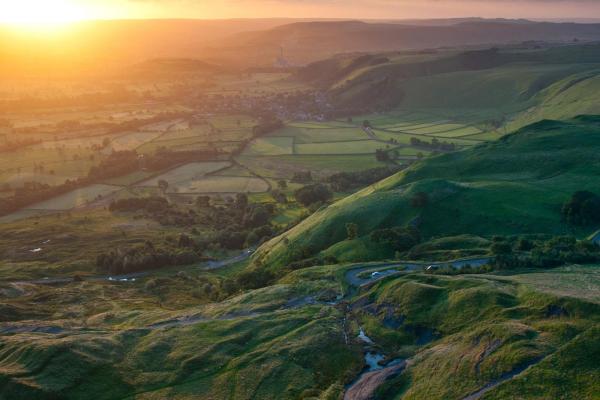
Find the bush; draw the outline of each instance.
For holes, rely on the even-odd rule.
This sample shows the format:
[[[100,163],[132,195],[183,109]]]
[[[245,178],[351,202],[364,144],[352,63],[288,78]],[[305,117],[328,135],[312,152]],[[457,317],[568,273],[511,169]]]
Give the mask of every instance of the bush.
[[[236,279],[237,287],[248,289],[256,289],[267,286],[276,278],[273,273],[269,271],[262,269],[245,270],[239,274]]]
[[[178,265],[188,265],[200,261],[199,255],[192,251],[188,250],[180,250],[173,252],[162,250],[158,250],[150,245],[146,244],[141,246],[136,246],[124,249],[119,249],[100,254],[96,260],[96,265],[99,270],[114,274],[122,274]]]
[[[495,242],[491,245],[490,250],[492,254],[499,255],[509,254],[512,252],[512,248],[510,244],[506,242]]]
[[[421,236],[419,231],[413,227],[395,227],[393,228],[376,230],[372,232],[370,237],[371,241],[378,243],[385,243],[391,245],[394,250],[400,252],[409,250],[421,241]]]
[[[600,197],[594,193],[587,191],[578,191],[572,195],[571,199],[563,205],[561,212],[564,220],[569,223],[575,225],[588,225],[596,223],[600,221]]]
[[[306,186],[295,191],[294,195],[297,201],[301,204],[307,207],[314,203],[323,202],[328,202],[333,197],[333,193],[331,191],[326,185],[320,184],[315,184]]]

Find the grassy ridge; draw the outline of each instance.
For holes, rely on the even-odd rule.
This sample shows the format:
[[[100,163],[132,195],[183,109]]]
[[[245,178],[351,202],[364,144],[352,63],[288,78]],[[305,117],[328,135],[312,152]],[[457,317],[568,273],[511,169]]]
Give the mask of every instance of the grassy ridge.
[[[491,391],[483,398],[492,399],[511,398],[518,393],[520,398],[535,399],[558,398],[572,399],[577,398],[592,399],[598,388],[599,372],[594,360],[600,350],[597,341],[599,306],[597,300],[590,301],[578,295],[587,292],[584,285],[573,286],[566,297],[553,295],[527,278],[529,273],[520,272],[510,276],[487,275],[472,277],[436,277],[417,274],[403,278],[388,279],[364,293],[355,301],[354,314],[369,336],[389,354],[397,354],[412,358],[410,366],[405,374],[380,389],[380,398],[413,399],[461,399],[489,384],[507,379],[506,383]],[[576,278],[583,271],[563,269],[541,273],[551,280],[566,275]],[[531,364],[531,368],[511,379],[513,371],[519,371]],[[597,267],[586,267],[587,272],[597,271]],[[429,346],[422,347],[424,341],[434,340]]]
[[[577,190],[593,190],[597,188],[600,171],[595,161],[600,144],[600,126],[598,118],[583,116],[566,122],[544,121],[527,127],[497,142],[479,145],[474,148],[424,160],[410,168],[331,205],[319,211],[285,234],[268,242],[257,251],[253,260],[276,267],[288,263],[296,249],[309,249],[313,252],[322,251],[346,238],[345,223],[358,223],[360,236],[367,235],[375,229],[406,224],[418,217],[420,231],[426,238],[464,234],[487,236],[500,234],[549,233],[558,234],[573,233],[584,236],[595,229],[574,229],[561,221],[560,206]],[[414,208],[410,200],[419,192],[427,193],[430,202],[425,208]]]

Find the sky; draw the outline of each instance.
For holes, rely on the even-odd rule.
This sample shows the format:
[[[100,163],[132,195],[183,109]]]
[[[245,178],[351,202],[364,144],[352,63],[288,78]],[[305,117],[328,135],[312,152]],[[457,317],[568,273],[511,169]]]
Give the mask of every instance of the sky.
[[[200,18],[204,19],[227,18],[287,17],[385,19],[441,18],[474,16],[492,18],[500,17],[507,18],[550,19],[571,18],[600,18],[600,0],[0,0],[0,22],[19,23],[59,23],[67,21],[87,19],[130,19],[153,18]]]

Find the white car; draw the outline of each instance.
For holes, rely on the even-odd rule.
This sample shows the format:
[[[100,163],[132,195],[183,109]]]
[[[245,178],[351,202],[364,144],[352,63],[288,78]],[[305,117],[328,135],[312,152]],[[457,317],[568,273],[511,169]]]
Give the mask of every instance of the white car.
[[[374,271],[376,272],[371,273],[371,278],[376,278],[382,275],[382,273],[378,271]]]

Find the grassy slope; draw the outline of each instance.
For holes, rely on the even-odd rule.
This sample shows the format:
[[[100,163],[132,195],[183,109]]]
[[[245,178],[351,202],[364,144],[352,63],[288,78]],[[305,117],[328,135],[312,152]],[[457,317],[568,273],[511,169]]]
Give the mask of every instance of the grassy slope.
[[[573,285],[568,293],[557,296],[527,278],[529,273],[521,272],[511,276],[434,277],[423,275],[414,275],[403,278],[386,280],[365,293],[355,303],[354,314],[371,338],[388,352],[412,357],[411,366],[405,374],[388,385],[387,390],[383,389],[381,398],[414,399],[460,399],[523,365],[534,363],[533,367],[488,393],[484,399],[518,398],[527,399],[563,398],[568,399],[592,399],[598,390],[599,371],[594,360],[600,350],[597,343],[599,306],[599,297],[591,300],[579,296],[589,291],[584,284]],[[564,269],[539,273],[550,280],[561,279],[567,274],[577,281],[579,277],[597,273],[597,267],[586,267],[585,271]],[[416,328],[432,330],[439,339],[411,356],[411,350],[417,342]],[[397,328],[386,327],[386,307],[392,307],[394,317],[404,317],[403,323]]]
[[[75,283],[51,288],[30,286],[28,294],[10,299],[11,303],[31,308],[29,320],[11,323],[28,326],[62,326],[66,332],[57,335],[40,333],[2,334],[0,342],[0,398],[79,399],[87,398],[108,399],[135,397],[142,399],[234,398],[239,399],[259,398],[263,399],[300,398],[324,392],[339,394],[346,383],[361,369],[361,358],[358,346],[344,344],[342,313],[334,307],[324,305],[286,306],[290,301],[309,295],[318,296],[324,293],[337,293],[340,285],[330,278],[332,270],[322,268],[308,277],[304,273],[292,274],[279,284],[238,295],[220,303],[200,304],[174,304],[172,299],[185,297],[191,290],[185,280],[175,277],[163,280],[160,292],[153,293],[144,288],[146,278],[127,284],[96,282]],[[207,319],[193,324],[160,329],[148,329],[150,324],[182,316],[203,314]],[[198,270],[190,270],[188,281],[195,281]],[[156,300],[164,295],[166,302]]]
[[[254,256],[254,260],[273,266],[279,266],[289,262],[293,250],[309,248],[314,254],[346,239],[345,224],[350,222],[359,224],[359,235],[366,235],[375,229],[388,226],[405,225],[418,216],[420,220],[420,229],[425,237],[465,234],[483,235],[533,233],[546,233],[561,234],[571,232],[571,228],[560,221],[560,206],[575,190],[596,190],[600,171],[595,161],[600,144],[600,125],[597,117],[581,117],[567,122],[543,121],[526,128],[497,142],[477,146],[468,150],[427,159],[406,170],[320,210],[291,230],[263,245]],[[430,200],[428,206],[420,210],[411,206],[411,199],[418,191],[427,193]],[[572,232],[580,235],[589,234],[588,229]],[[287,245],[282,237],[287,237],[290,241]]]
[[[369,56],[374,60],[387,57],[387,62],[371,63],[366,56],[349,59],[328,60],[311,65],[297,75],[302,79],[329,89],[334,100],[339,106],[367,107],[377,104],[386,108],[419,109],[449,117],[468,120],[475,122],[501,121],[504,133],[543,119],[563,119],[586,113],[593,114],[598,112],[598,69],[600,65],[600,45],[573,45],[534,50],[504,48],[497,52],[473,52],[441,51],[437,54],[407,56],[400,58],[387,54]]]
[[[53,287],[29,287],[31,293],[9,300],[28,308],[31,319],[13,324],[63,326],[67,331],[57,335],[38,333],[2,334],[0,342],[0,397],[8,399],[33,398],[46,399],[125,398],[182,400],[192,398],[231,399],[295,399],[302,398],[339,399],[344,387],[356,377],[362,367],[361,345],[356,338],[359,324],[376,343],[377,350],[389,356],[411,357],[411,366],[406,373],[382,387],[383,398],[460,398],[525,362],[548,356],[526,373],[486,394],[491,398],[510,398],[517,393],[528,399],[548,398],[589,399],[598,389],[598,369],[594,362],[597,353],[598,297],[598,266],[569,267],[548,271],[522,271],[507,275],[456,276],[450,277],[415,274],[388,279],[346,298],[350,307],[339,307],[326,303],[340,293],[346,269],[337,265],[302,269],[289,274],[271,286],[238,295],[219,303],[193,304],[190,298],[177,305],[172,299],[185,297],[196,280],[197,269],[188,271],[190,278],[172,277],[164,280],[159,294],[145,290],[145,279],[132,283],[85,282]],[[208,319],[187,325],[155,330],[147,328],[150,324],[187,315],[203,315]],[[436,334],[432,344],[418,343],[416,328],[433,330]],[[386,326],[386,307],[392,307],[394,317],[404,316],[403,324],[392,329]],[[311,305],[285,306],[308,296],[323,302]],[[164,303],[156,302],[168,290]],[[88,329],[70,331],[83,325]]]

